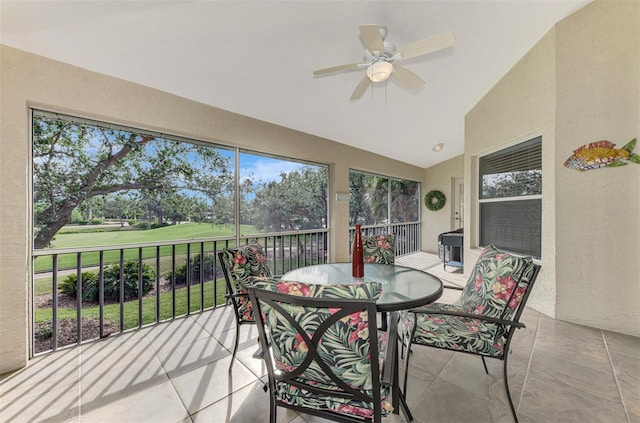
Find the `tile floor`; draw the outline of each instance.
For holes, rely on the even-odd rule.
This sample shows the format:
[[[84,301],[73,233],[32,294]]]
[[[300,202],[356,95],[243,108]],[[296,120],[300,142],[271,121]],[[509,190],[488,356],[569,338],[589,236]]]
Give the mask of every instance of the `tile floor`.
[[[0,377],[0,422],[176,422],[268,422],[268,398],[259,379],[267,373],[260,360],[252,359],[257,337],[256,327],[244,326],[241,335],[241,348],[232,372],[228,373],[234,330],[231,308],[225,308],[192,316],[36,358],[25,369]],[[522,318],[528,327],[516,333],[509,362],[509,378],[520,422],[640,422],[640,339],[555,320],[528,308]],[[502,384],[501,362],[487,359],[490,375],[486,375],[479,357],[416,346],[410,362],[408,401],[416,422],[512,422]],[[441,262],[432,255],[422,253],[399,259],[399,263],[428,270],[450,283],[464,284],[464,278],[452,268],[443,271]],[[314,423],[324,420],[279,408],[279,422]],[[401,416],[391,415],[385,422],[396,423],[405,421]],[[456,301],[456,292],[446,293],[441,301]]]

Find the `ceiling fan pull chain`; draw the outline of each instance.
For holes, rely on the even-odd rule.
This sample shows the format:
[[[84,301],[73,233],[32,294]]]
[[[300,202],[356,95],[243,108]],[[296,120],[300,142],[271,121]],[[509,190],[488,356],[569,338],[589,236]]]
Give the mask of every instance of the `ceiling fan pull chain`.
[[[387,94],[388,80],[385,80],[385,108],[388,104],[387,99]]]

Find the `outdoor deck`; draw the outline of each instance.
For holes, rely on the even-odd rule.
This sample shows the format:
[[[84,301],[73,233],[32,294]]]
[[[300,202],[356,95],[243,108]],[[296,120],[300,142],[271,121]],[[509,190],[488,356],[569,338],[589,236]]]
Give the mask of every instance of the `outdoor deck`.
[[[267,374],[261,361],[250,357],[255,350],[257,334],[255,327],[243,326],[240,353],[230,376],[227,371],[232,347],[234,322],[231,307],[226,307],[62,350],[33,359],[27,368],[0,378],[0,422],[223,422],[230,421],[243,423],[268,421],[268,398],[259,379]],[[509,366],[512,394],[521,422],[640,422],[640,339],[555,320],[529,309],[522,315],[527,328],[515,334]],[[511,422],[511,417],[502,385],[501,361],[487,360],[491,375],[486,375],[479,357],[431,349],[416,347],[411,362],[408,401],[417,422]],[[441,262],[431,254],[418,253],[398,259],[399,264],[425,269],[450,282],[464,284],[464,277],[455,271],[443,272]],[[324,420],[279,408],[279,421],[300,423]],[[384,421],[403,422],[402,416],[394,415]],[[456,299],[454,293],[445,295],[442,300]]]

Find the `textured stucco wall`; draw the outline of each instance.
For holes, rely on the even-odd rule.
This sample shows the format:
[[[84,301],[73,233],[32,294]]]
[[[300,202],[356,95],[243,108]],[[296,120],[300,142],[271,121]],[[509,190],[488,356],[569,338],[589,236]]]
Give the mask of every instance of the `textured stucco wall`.
[[[599,140],[609,140],[621,147],[633,138],[640,138],[640,1],[595,2],[557,25],[557,41],[556,166],[557,224],[556,239],[558,260],[556,318],[640,336],[640,163],[581,172],[563,167],[563,163],[580,145]],[[640,153],[640,143],[634,151]]]
[[[640,137],[640,3],[635,1],[596,1],[557,24],[466,116],[465,152],[466,202],[465,242],[469,238],[465,253],[467,263],[477,256],[477,156],[538,135],[543,138],[543,231],[542,270],[531,300],[532,307],[559,319],[639,336],[640,334],[640,165],[632,165],[581,172],[563,167],[564,161],[582,144],[603,139],[612,140],[620,147],[634,137]]]
[[[460,178],[464,177],[464,157],[461,155],[425,169],[425,182],[422,188],[422,246],[423,250],[428,252],[437,253],[438,249],[437,244],[437,235],[455,228],[452,223],[454,204],[453,178]],[[444,207],[437,211],[431,211],[426,208],[424,204],[424,195],[431,190],[438,190],[444,193],[446,197],[446,202]]]
[[[555,31],[551,30],[509,72],[466,116],[464,165],[465,181],[465,273],[469,272],[469,266],[473,266],[481,250],[478,247],[478,174],[477,165],[478,157],[541,135],[543,144],[542,254],[541,260],[542,269],[529,302],[531,306],[554,317],[556,296],[555,289],[555,233],[554,168],[553,164],[555,137]]]
[[[211,107],[162,92],[0,45],[1,74],[0,97],[0,373],[25,366],[28,356],[28,300],[31,232],[30,223],[30,179],[29,108],[33,107],[137,127],[279,155],[330,164],[330,261],[348,261],[348,203],[335,202],[335,192],[348,192],[348,172],[350,168],[418,181],[423,181],[424,169],[413,166],[338,143]]]

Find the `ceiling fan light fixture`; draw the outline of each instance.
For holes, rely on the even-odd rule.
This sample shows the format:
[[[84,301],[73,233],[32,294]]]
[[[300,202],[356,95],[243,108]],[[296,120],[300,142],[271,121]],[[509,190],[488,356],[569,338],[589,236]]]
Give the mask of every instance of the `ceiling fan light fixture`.
[[[373,82],[382,82],[388,79],[393,71],[393,66],[390,62],[384,61],[377,61],[368,66],[366,70],[366,73],[369,79]]]

